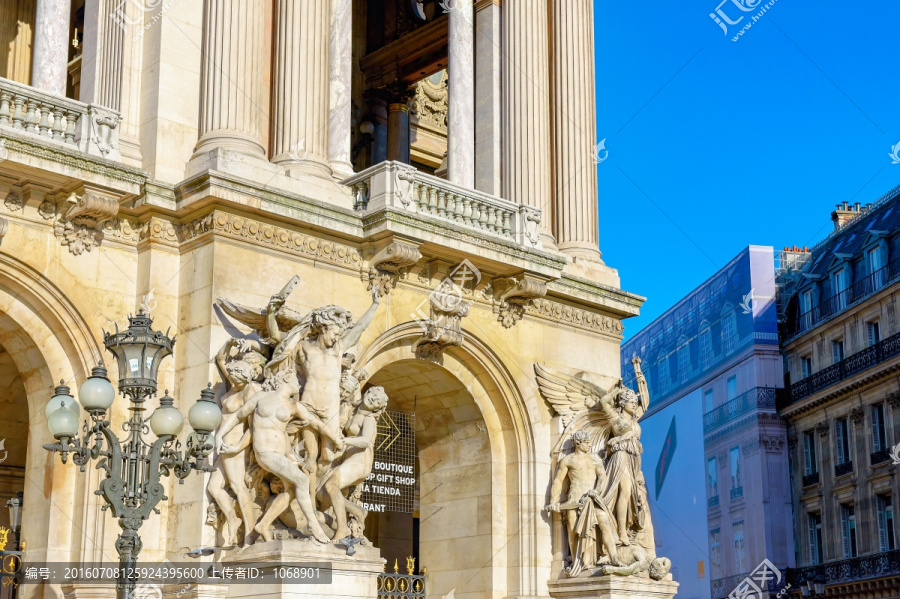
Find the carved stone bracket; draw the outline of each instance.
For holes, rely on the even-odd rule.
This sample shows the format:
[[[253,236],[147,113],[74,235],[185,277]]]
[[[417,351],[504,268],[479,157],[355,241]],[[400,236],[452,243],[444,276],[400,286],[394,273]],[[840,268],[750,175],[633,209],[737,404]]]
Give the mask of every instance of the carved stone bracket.
[[[900,392],[897,391],[889,393],[886,397],[886,400],[891,407],[896,409],[896,408],[900,407]]]
[[[816,426],[816,430],[819,434],[822,439],[827,438],[830,428],[827,422],[819,422]]]
[[[491,284],[492,297],[495,311],[498,316],[498,320],[504,328],[510,328],[523,318],[527,308],[533,305],[534,300],[545,296],[547,291],[546,282],[522,274],[515,277],[496,277]]]
[[[101,243],[104,237],[103,224],[117,216],[119,207],[118,196],[94,188],[84,187],[81,194],[72,191],[61,207],[63,212],[55,228],[56,236],[62,238],[62,245],[67,246],[73,255],[79,255],[86,251],[90,251]]]
[[[430,315],[428,319],[419,321],[424,330],[423,336],[414,343],[413,350],[419,359],[436,359],[448,347],[462,345],[463,337],[461,330],[461,319],[469,314],[471,304],[463,299],[463,292],[461,287],[449,279],[445,279],[429,296],[430,308]]]
[[[760,442],[767,453],[781,453],[785,446],[785,439],[780,436],[760,436]]]
[[[8,221],[4,218],[0,217],[0,245],[2,245],[2,241],[8,232],[8,226],[9,228]]]
[[[377,252],[369,262],[369,271],[368,276],[369,280],[368,289],[371,290],[376,283],[383,294],[387,295],[395,287],[397,282],[405,275],[408,268],[421,260],[422,256],[416,245],[402,241],[394,240]]]
[[[849,416],[851,420],[856,427],[862,426],[864,419],[864,413],[861,407],[858,406],[851,409],[849,413]]]

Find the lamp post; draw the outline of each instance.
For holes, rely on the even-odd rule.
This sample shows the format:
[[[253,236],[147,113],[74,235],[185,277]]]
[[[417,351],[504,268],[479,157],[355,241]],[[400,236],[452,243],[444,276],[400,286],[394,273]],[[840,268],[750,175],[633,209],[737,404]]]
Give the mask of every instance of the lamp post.
[[[90,459],[96,459],[105,476],[95,493],[105,500],[104,510],[110,509],[122,529],[116,543],[122,573],[117,584],[117,598],[133,599],[135,578],[131,575],[143,544],[137,532],[142,524],[166,497],[159,477],[174,473],[181,483],[193,470],[211,472],[214,467],[206,460],[214,448],[210,434],[220,423],[222,416],[210,385],[200,393],[201,397],[190,409],[189,419],[193,432],[188,436],[185,451],[176,438],[183,426],[184,418],[174,406],[174,400],[166,392],[151,416],[146,419],[144,402],[156,394],[158,369],[163,359],[171,354],[175,339],[151,329],[152,319],[141,312],[129,317],[129,329],[104,334],[104,345],[116,358],[118,365],[119,392],[129,400],[130,416],[122,426],[125,436],[122,441],[113,433],[106,413],[116,397],[102,360],[79,390],[80,407],[65,385],[58,386],[47,407],[48,427],[58,442],[44,445],[48,451],[60,453],[62,462],[66,464],[69,452],[83,473]],[[82,426],[82,438],[77,436],[81,408],[89,413],[91,421]],[[157,437],[152,443],[145,440],[148,424]]]
[[[9,510],[9,515],[10,527],[15,535],[16,538],[15,551],[21,551],[21,530],[22,514],[23,494],[22,492],[18,492],[16,497],[9,499],[6,503],[6,505]]]

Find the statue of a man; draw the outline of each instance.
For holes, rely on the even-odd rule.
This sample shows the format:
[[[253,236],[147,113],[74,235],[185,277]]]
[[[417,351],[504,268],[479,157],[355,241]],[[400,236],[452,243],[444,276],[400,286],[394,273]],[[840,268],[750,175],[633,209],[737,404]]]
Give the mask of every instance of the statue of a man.
[[[576,450],[560,460],[551,488],[551,503],[544,508],[549,512],[565,513],[573,576],[584,567],[593,567],[598,561],[600,545],[614,563],[618,563],[616,547],[616,537],[613,526],[614,519],[607,505],[603,502],[600,494],[607,483],[606,471],[602,461],[590,452],[591,445],[590,434],[586,431],[578,431],[572,436]],[[563,486],[568,478],[567,502],[562,503]]]

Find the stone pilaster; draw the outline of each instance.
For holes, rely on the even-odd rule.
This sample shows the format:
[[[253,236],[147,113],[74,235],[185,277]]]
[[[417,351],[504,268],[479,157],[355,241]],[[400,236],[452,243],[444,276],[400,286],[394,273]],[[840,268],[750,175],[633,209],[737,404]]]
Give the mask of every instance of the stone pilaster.
[[[200,138],[196,147],[195,155],[219,148],[260,156],[266,155],[262,143],[262,131],[265,110],[263,104],[263,75],[259,65],[264,51],[264,5],[256,0],[205,0],[204,11],[203,54],[201,100]]]
[[[503,148],[502,162],[503,176],[502,185],[503,197],[512,201],[537,207],[542,211],[541,231],[545,247],[552,245],[551,228],[551,144],[550,135],[548,9],[547,0],[517,0],[502,3],[502,77],[503,85],[502,126]]]
[[[331,6],[330,69],[330,104],[328,146],[328,155],[329,163],[336,178],[342,179],[354,174],[351,162],[351,148],[352,104],[351,100],[352,80],[352,20],[353,4],[352,0],[332,0]]]
[[[329,129],[329,56],[331,12],[328,0],[278,0],[277,5],[273,144],[272,161],[284,166],[290,172],[295,171],[331,176],[331,170],[328,165]]]
[[[552,0],[552,55],[551,80],[554,184],[552,230],[560,250],[571,255],[600,260],[598,245],[597,167],[594,152],[596,133],[593,12],[593,0]]]
[[[502,195],[501,182],[501,64],[501,9],[499,0],[475,0],[475,99],[475,188],[486,193],[498,196]]]
[[[87,2],[85,6],[84,57],[94,57],[93,60],[84,59],[81,69],[81,85],[80,100],[90,104],[97,104],[121,112],[124,47],[124,38],[127,24],[116,11],[119,0],[97,0]]]
[[[475,100],[474,63],[474,13],[472,0],[456,0],[449,11],[448,71],[449,81],[448,120],[448,178],[451,182],[468,187],[474,187],[475,181]]]
[[[71,0],[37,0],[32,66],[32,86],[42,91],[64,97],[66,92]]]

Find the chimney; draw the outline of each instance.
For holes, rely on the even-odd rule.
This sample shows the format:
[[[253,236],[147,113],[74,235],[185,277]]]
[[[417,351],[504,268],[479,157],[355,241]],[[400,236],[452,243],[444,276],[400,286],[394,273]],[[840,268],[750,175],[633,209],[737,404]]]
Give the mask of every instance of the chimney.
[[[850,222],[856,219],[860,214],[860,204],[850,205],[846,201],[836,206],[836,210],[831,213],[831,218],[834,224],[835,230],[839,230],[846,226]]]

